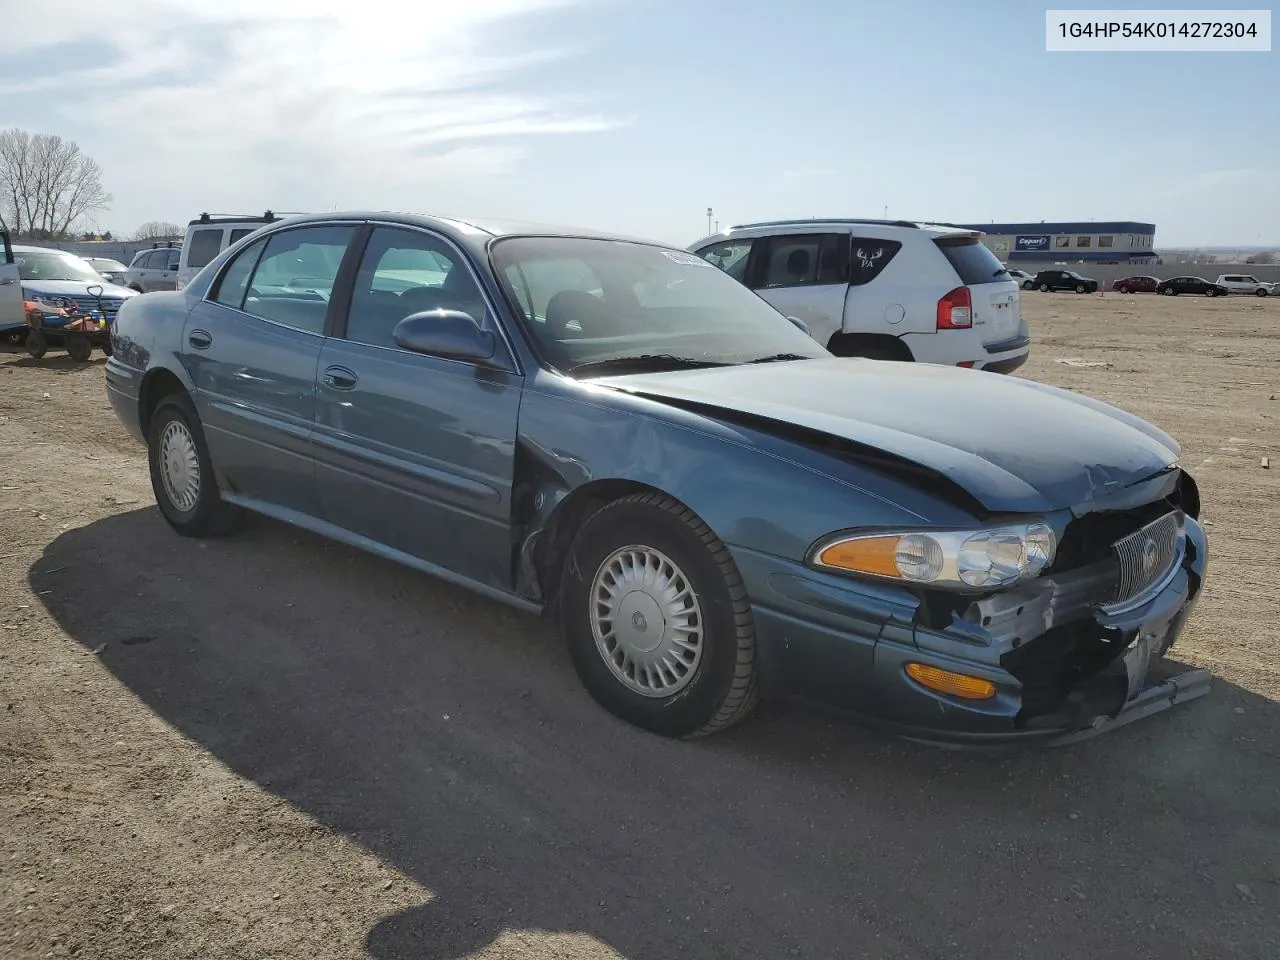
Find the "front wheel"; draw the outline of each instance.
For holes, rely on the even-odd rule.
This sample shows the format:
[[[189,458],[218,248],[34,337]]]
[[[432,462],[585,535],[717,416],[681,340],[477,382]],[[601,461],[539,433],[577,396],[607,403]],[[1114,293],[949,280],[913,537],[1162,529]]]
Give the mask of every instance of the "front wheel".
[[[1051,287],[1046,283],[1041,283],[1038,288],[1040,292],[1049,292]]]
[[[1268,291],[1264,288],[1260,288],[1255,291],[1255,295],[1259,297],[1264,297],[1268,296]]]
[[[41,331],[32,329],[26,336],[25,345],[27,351],[30,356],[35,359],[39,359],[43,357],[47,351],[48,347],[48,340]]]
[[[166,520],[181,535],[196,537],[217,536],[230,530],[239,514],[235,507],[222,501],[197,413],[189,399],[184,394],[172,394],[159,401],[149,426],[148,456],[152,486],[159,507]]]
[[[1081,284],[1077,284],[1074,291],[1078,294],[1083,294],[1087,291],[1085,285]]]
[[[1125,294],[1129,293],[1129,289],[1126,285],[1122,285],[1117,288],[1118,293]]]
[[[89,340],[83,333],[71,333],[66,337],[65,350],[72,360],[80,363],[88,360],[92,351],[92,346]]]
[[[1172,296],[1176,295],[1175,291],[1171,288],[1165,288],[1160,292],[1164,295],[1168,296]]]
[[[757,700],[754,624],[745,586],[728,549],[690,509],[657,492],[633,495],[606,505],[588,519],[576,537],[565,563],[560,600],[562,628],[575,669],[591,696],[607,710],[638,727],[669,737],[693,737],[716,732],[744,718]]]

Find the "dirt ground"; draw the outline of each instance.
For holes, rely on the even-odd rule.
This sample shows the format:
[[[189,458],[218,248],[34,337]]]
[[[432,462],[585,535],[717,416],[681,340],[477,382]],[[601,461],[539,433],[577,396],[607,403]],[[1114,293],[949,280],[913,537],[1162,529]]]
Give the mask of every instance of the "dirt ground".
[[[766,705],[743,727],[696,743],[666,742],[617,722],[587,699],[547,625],[418,574],[262,519],[228,540],[200,543],[173,536],[154,507],[142,450],[126,438],[105,403],[101,357],[86,365],[0,353],[0,957],[179,958],[708,958],[1280,958],[1280,563],[1273,552],[1280,522],[1280,301],[1024,294],[1036,344],[1025,375],[1098,396],[1153,420],[1176,435],[1202,488],[1213,553],[1204,601],[1173,654],[1216,675],[1210,697],[1074,747],[985,758],[921,747],[791,705]]]

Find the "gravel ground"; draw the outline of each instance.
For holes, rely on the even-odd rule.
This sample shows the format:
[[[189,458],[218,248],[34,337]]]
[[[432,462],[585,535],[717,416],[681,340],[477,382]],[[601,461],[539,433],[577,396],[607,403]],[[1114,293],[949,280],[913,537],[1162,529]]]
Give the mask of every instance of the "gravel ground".
[[[707,958],[1274,958],[1280,955],[1280,672],[1276,543],[1280,501],[1280,301],[1024,294],[1037,343],[1024,375],[1099,396],[1155,421],[1177,436],[1203,491],[1212,549],[1209,586],[1174,658],[1213,671],[1210,697],[1072,748],[983,758],[920,747],[794,706],[770,704],[733,732],[694,743],[661,741],[614,720],[589,701],[547,625],[425,577],[263,519],[234,538],[201,544],[173,536],[154,509],[142,451],[125,437],[104,403],[101,357],[86,365],[0,352],[0,957],[125,958]]]

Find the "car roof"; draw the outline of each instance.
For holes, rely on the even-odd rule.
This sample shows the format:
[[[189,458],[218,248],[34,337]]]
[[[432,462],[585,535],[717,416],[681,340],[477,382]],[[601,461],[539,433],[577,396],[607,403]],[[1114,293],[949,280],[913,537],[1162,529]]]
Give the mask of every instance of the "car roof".
[[[313,214],[290,217],[269,225],[274,229],[284,225],[300,225],[312,222],[361,221],[365,220],[427,228],[445,234],[457,242],[478,249],[483,247],[496,238],[510,236],[554,237],[598,239],[638,243],[679,250],[675,245],[652,239],[586,228],[498,218],[477,218],[405,213],[392,211],[338,211],[325,214]]]
[[[980,236],[981,232],[973,229],[950,224],[941,224],[928,221],[894,220],[879,218],[832,218],[818,217],[775,220],[736,224],[720,232],[703,237],[690,246],[698,246],[720,239],[727,239],[738,233],[754,232],[767,233],[790,229],[802,229],[806,231],[827,229],[842,230],[852,227],[867,227],[891,231],[906,230],[920,231],[923,235],[931,237],[946,236]]]

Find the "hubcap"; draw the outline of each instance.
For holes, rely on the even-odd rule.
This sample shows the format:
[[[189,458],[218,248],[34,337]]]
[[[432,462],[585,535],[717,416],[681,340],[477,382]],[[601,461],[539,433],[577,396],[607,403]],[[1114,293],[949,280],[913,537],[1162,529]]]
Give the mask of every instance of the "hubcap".
[[[614,676],[632,691],[648,697],[668,697],[684,688],[693,678],[703,652],[703,626],[699,602],[682,570],[666,555],[648,546],[631,545],[615,551],[599,566],[592,584],[591,625],[597,648]]]
[[[183,512],[189,512],[194,509],[198,500],[200,487],[200,464],[193,437],[185,424],[175,419],[166,425],[161,437],[159,456],[162,479],[166,494],[174,507]]]

